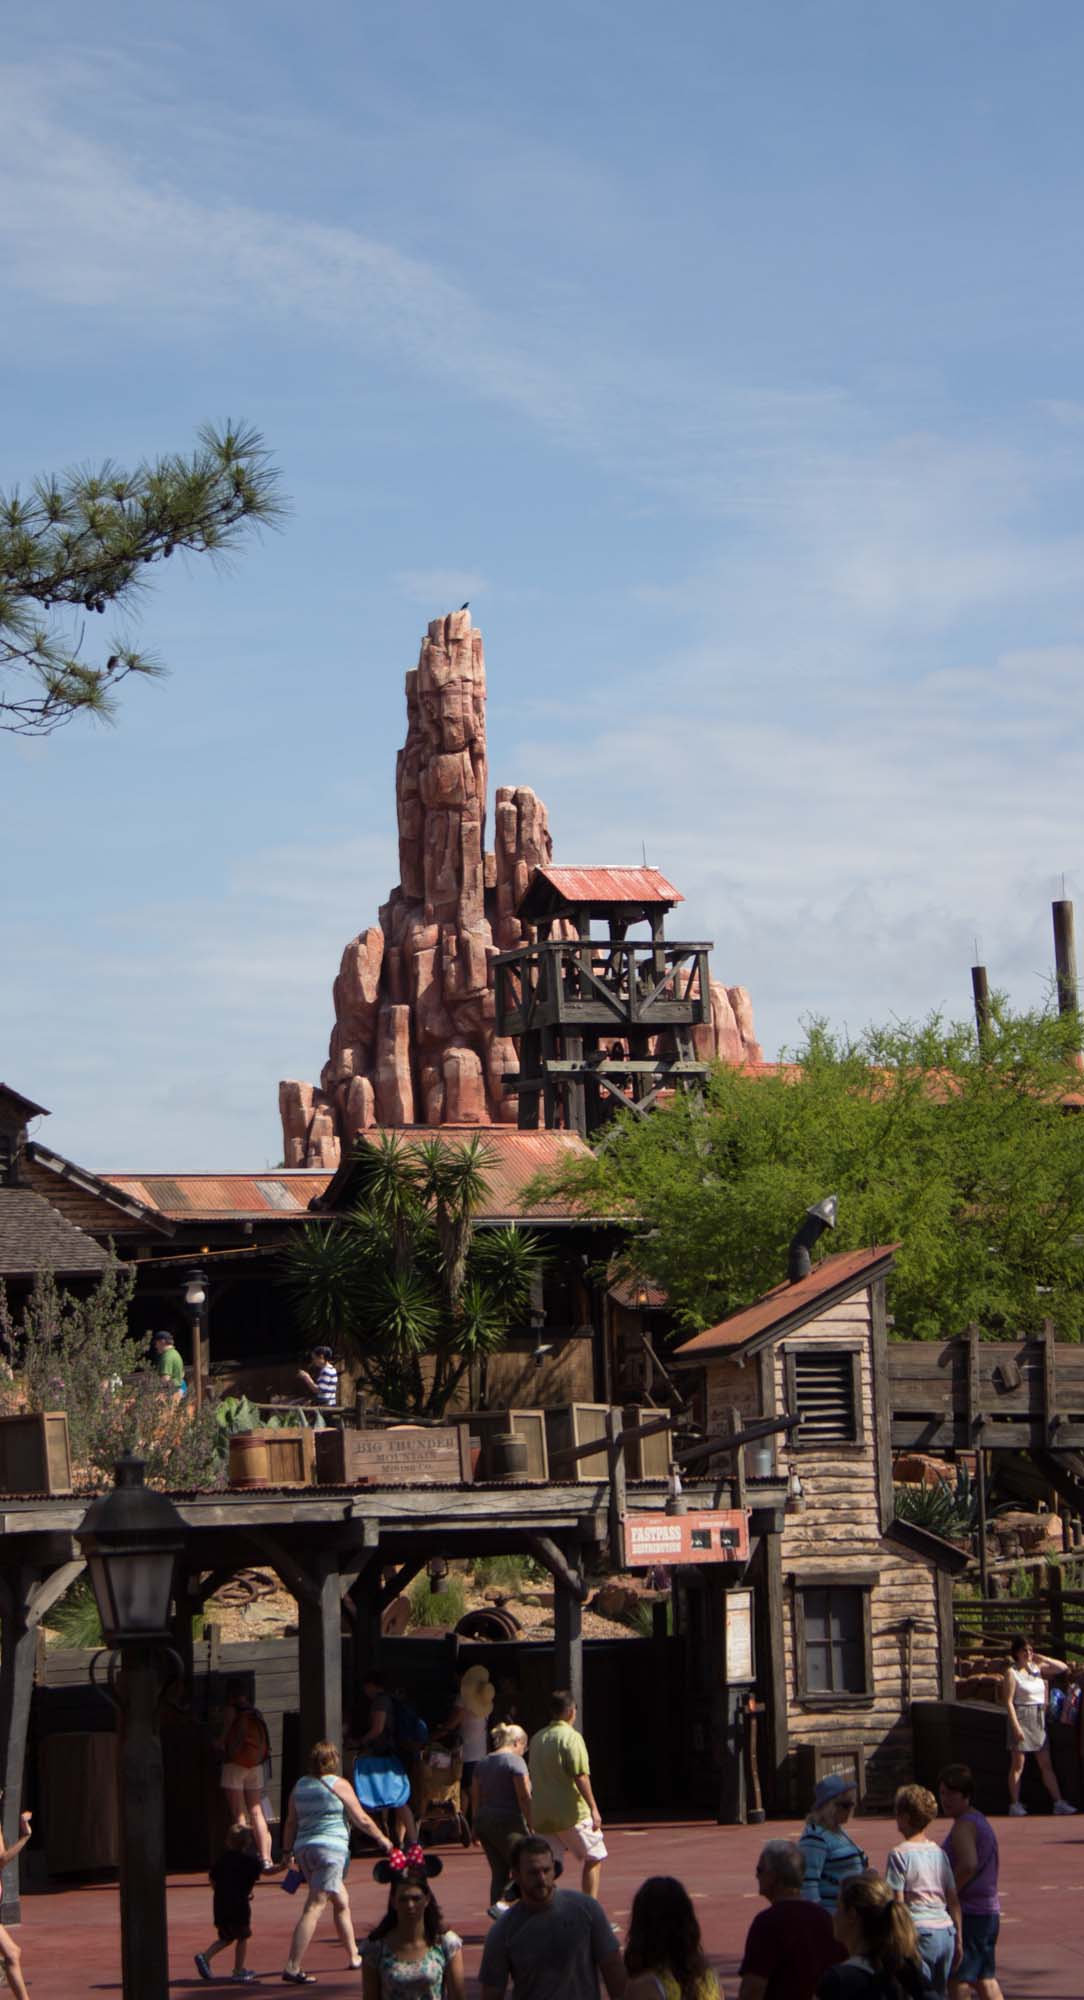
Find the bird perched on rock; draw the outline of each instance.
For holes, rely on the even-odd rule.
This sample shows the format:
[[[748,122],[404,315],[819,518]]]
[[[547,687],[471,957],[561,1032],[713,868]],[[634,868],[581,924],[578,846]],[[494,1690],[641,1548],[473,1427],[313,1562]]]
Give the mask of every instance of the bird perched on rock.
[[[460,607],[460,611],[466,611],[469,607],[469,600],[463,603]]]

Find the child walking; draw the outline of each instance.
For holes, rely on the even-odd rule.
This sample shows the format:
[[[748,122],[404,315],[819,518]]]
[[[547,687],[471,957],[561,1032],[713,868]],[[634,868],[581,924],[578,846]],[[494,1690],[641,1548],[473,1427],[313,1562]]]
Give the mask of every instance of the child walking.
[[[228,1830],[224,1852],[211,1866],[210,1877],[214,1887],[213,1916],[218,1940],[194,1956],[196,1968],[203,1981],[213,1980],[210,1960],[233,1944],[234,1956],[232,1983],[252,1984],[258,1976],[246,1966],[247,1943],[251,1935],[251,1904],[254,1885],[266,1871],[249,1828],[244,1821],[237,1821]]]

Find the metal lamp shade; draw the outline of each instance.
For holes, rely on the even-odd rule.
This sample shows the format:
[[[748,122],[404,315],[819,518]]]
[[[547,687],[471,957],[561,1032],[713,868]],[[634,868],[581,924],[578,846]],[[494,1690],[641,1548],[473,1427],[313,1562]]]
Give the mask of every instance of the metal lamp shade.
[[[184,1543],[184,1525],[173,1503],[164,1495],[145,1488],[142,1461],[128,1455],[116,1464],[114,1490],[92,1503],[76,1536],[84,1552],[106,1642],[110,1646],[167,1639],[170,1635],[169,1621],[176,1558]]]

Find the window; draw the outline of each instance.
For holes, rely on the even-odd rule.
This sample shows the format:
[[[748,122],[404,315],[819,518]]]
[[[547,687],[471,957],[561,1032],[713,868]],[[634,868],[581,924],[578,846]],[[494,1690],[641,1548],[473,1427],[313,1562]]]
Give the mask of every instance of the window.
[[[800,1426],[791,1443],[803,1447],[860,1443],[859,1354],[855,1350],[791,1349],[786,1352],[787,1393],[790,1413],[801,1418]]]
[[[872,1659],[869,1605],[871,1580],[802,1579],[796,1586],[795,1609],[798,1658],[799,1700],[827,1705],[872,1699]]]

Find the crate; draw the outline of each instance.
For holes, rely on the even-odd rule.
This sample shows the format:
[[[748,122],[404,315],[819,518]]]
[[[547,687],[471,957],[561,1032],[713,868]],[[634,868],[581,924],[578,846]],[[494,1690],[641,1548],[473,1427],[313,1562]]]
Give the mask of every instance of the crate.
[[[328,1428],[314,1433],[318,1481],[325,1484],[467,1484],[473,1476],[468,1432],[462,1424],[436,1426],[409,1425],[351,1430]]]
[[[545,1413],[540,1409],[514,1409],[502,1411],[470,1411],[453,1415],[453,1421],[481,1446],[481,1453],[475,1477],[484,1482],[489,1476],[489,1441],[496,1435],[510,1431],[526,1439],[528,1456],[527,1478],[545,1481],[550,1477],[548,1457]]]
[[[636,1480],[664,1480],[668,1477],[673,1449],[672,1431],[668,1429],[646,1438],[628,1439],[624,1447],[626,1477]],[[622,1422],[624,1426],[651,1422],[666,1414],[658,1409],[629,1405],[622,1407]]]
[[[233,1434],[229,1444],[229,1481],[236,1489],[314,1485],[316,1473],[315,1432],[307,1427],[264,1430]]]
[[[0,1491],[25,1494],[68,1494],[73,1488],[67,1413],[61,1412],[27,1412],[0,1417]]]
[[[606,1450],[575,1460],[561,1459],[558,1454],[585,1444],[605,1439],[610,1406],[606,1404],[572,1403],[545,1409],[545,1419],[547,1444],[551,1462],[553,1478],[562,1482],[587,1481],[597,1482],[608,1478],[609,1466]]]

